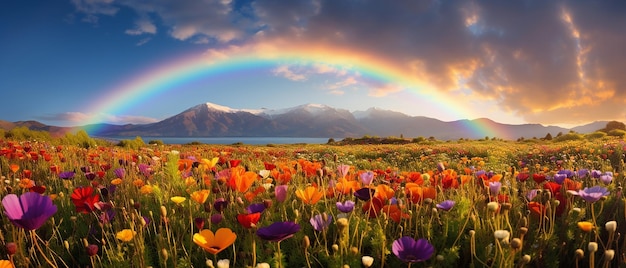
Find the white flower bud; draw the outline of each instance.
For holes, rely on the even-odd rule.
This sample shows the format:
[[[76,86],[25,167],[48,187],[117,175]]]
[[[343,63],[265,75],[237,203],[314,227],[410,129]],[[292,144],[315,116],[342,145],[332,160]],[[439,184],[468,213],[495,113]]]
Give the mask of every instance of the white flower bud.
[[[372,266],[373,262],[374,262],[374,258],[370,256],[362,256],[362,262],[363,266],[367,268]]]

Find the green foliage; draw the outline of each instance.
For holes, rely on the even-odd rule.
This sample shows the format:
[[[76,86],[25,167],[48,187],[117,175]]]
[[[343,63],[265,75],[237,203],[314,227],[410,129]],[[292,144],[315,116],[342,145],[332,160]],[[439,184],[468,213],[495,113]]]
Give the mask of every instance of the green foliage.
[[[611,121],[606,124],[605,128],[598,130],[606,133],[610,132],[613,130],[622,130],[626,131],[626,124],[623,123],[618,121]]]
[[[589,140],[600,139],[605,138],[607,135],[607,133],[599,131],[595,131],[597,132],[590,133],[585,135],[585,138]]]
[[[140,136],[138,136],[133,140],[120,140],[118,144],[116,145],[118,146],[130,149],[138,149],[145,146],[145,144],[143,140]]]
[[[20,127],[16,127],[6,132],[4,132],[3,137],[10,139],[21,140],[30,140],[49,141],[52,139],[49,133],[50,132],[42,131],[31,130],[27,127],[24,126]]]
[[[580,140],[584,139],[584,136],[580,134],[571,132],[566,134],[557,135],[557,137],[553,139],[553,141],[558,142],[571,141]]]
[[[626,134],[626,130],[618,129],[614,129],[609,131],[608,131],[607,135],[609,136],[618,137],[624,137]]]
[[[160,145],[158,146],[164,145],[164,142],[161,140],[150,140],[148,143],[148,144],[153,145]]]

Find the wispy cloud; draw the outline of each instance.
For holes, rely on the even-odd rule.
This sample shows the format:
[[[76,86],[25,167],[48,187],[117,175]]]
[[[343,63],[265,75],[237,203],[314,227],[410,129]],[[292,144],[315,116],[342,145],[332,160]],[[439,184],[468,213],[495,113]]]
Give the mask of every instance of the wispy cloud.
[[[126,30],[125,33],[131,35],[153,34],[156,34],[157,30],[156,26],[148,19],[139,19],[141,20],[137,20],[135,24],[135,28]]]
[[[307,78],[304,73],[298,72],[300,71],[292,70],[289,66],[285,65],[281,65],[273,70],[272,71],[273,74],[277,76],[283,77],[293,81],[303,81],[307,79]]]

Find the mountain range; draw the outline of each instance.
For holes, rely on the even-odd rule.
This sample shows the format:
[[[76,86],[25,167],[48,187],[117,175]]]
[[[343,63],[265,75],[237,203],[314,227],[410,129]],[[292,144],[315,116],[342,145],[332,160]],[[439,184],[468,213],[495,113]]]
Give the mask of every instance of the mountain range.
[[[204,103],[190,108],[178,114],[158,122],[147,124],[128,124],[124,125],[102,124],[89,125],[70,128],[48,126],[35,121],[24,121],[14,122],[0,121],[0,128],[7,129],[17,126],[26,126],[32,129],[50,131],[54,133],[84,128],[91,136],[108,137],[133,137],[137,136],[148,137],[306,137],[337,138],[371,136],[390,137],[432,137],[442,140],[493,138],[512,140],[520,138],[543,138],[549,133],[555,135],[572,131],[579,133],[591,133],[606,126],[607,121],[600,121],[568,129],[556,126],[544,126],[540,124],[520,124],[516,125],[499,123],[486,118],[470,120],[443,121],[423,116],[410,116],[402,113],[374,108],[363,111],[350,111],[317,104],[307,104],[279,110],[263,109],[258,110],[246,109],[235,109],[211,103]]]

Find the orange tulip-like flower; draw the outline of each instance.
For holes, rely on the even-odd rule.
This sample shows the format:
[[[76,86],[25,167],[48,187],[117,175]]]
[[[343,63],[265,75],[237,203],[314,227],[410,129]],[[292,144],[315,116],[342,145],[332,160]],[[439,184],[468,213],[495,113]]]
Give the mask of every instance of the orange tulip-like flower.
[[[187,171],[187,172],[191,170],[193,166],[193,160],[189,159],[179,159],[178,162],[178,170],[181,171]]]
[[[400,223],[401,219],[407,219],[409,218],[409,214],[405,213],[402,212],[401,208],[397,205],[384,205],[382,209],[383,213],[387,214],[394,222],[399,223]]]
[[[252,184],[259,176],[254,172],[249,171],[245,171],[245,167],[236,167],[231,169],[231,175],[228,181],[228,185],[234,190],[239,191],[237,192],[243,193],[247,192]]]
[[[24,189],[29,189],[35,186],[34,181],[29,179],[21,179],[19,183],[19,186]]]
[[[305,204],[316,204],[323,196],[323,192],[318,191],[316,187],[311,186],[307,186],[304,190],[300,189],[296,190],[296,196],[302,200]]]
[[[145,185],[140,188],[140,193],[145,195],[150,194],[153,192],[153,187],[149,185]]]
[[[593,228],[594,227],[593,223],[586,221],[580,221],[582,222],[578,222],[577,224],[580,229],[585,232],[590,232]]]
[[[335,190],[345,195],[349,194],[359,189],[360,188],[359,183],[358,181],[354,180],[349,180],[344,177],[340,178],[339,178],[335,186]]]
[[[118,185],[122,183],[123,182],[122,179],[118,178],[111,180],[111,184],[114,185]]]
[[[206,201],[210,193],[210,191],[208,190],[198,190],[200,191],[195,191],[190,194],[191,199],[193,200],[199,204],[204,204]]]
[[[205,229],[200,232],[193,235],[193,240],[197,245],[201,247],[206,251],[212,254],[217,254],[228,247],[233,244],[237,237],[237,236],[231,229],[227,228],[219,228],[214,234],[211,230]]]

